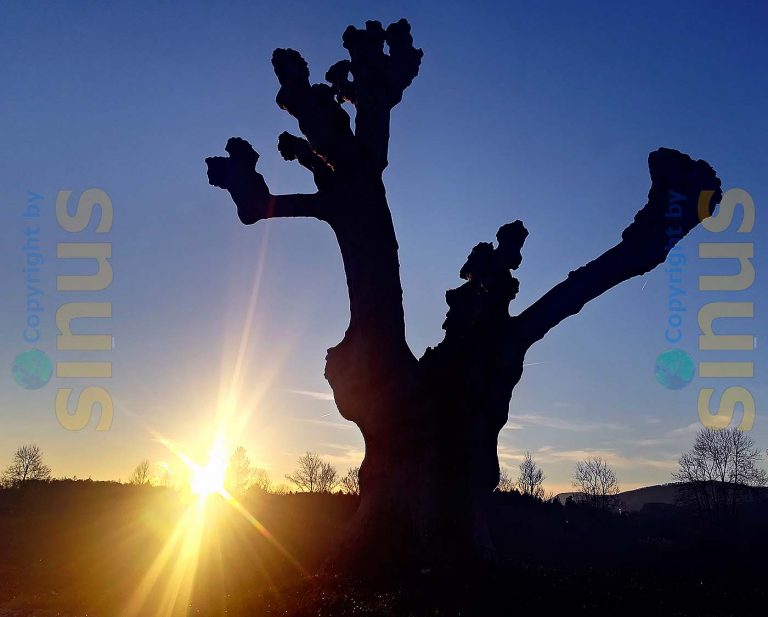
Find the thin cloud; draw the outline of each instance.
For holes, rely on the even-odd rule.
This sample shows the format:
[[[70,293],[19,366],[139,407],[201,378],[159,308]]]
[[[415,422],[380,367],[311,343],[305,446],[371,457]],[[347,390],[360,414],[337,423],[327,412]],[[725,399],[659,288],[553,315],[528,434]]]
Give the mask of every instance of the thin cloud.
[[[354,423],[344,421],[340,422],[336,421],[319,419],[307,418],[295,418],[299,421],[305,423],[314,425],[339,429],[350,429],[355,427]]]
[[[580,432],[589,432],[601,430],[621,430],[627,427],[621,424],[600,422],[596,423],[587,423],[555,417],[536,414],[511,414],[507,417],[515,423],[524,426],[536,426],[560,430]]]
[[[497,447],[497,452],[498,458],[502,461],[506,461],[521,462],[524,458],[524,454],[501,445]]]
[[[290,389],[289,392],[315,400],[326,401],[335,401],[333,394],[325,391],[300,390]]]
[[[613,450],[585,449],[558,450],[550,446],[545,446],[536,451],[536,458],[545,463],[567,462],[574,463],[593,457],[600,457],[613,466],[621,468],[635,469],[639,467],[647,467],[672,471],[677,465],[677,460],[673,458],[654,458],[638,456],[625,456]]]
[[[671,430],[666,434],[670,437],[676,437],[692,435],[696,433],[701,427],[700,422],[695,422],[686,426]]]
[[[343,468],[357,466],[361,464],[364,457],[364,450],[356,447],[343,444],[327,443],[323,443],[321,449],[326,451],[320,451],[320,456],[336,466]],[[336,451],[336,453],[332,452],[328,452],[328,450]]]
[[[647,439],[632,440],[635,444],[646,447],[667,446],[680,443],[684,440],[688,440],[692,436],[702,427],[697,421],[688,425],[670,430],[658,437],[646,438]]]
[[[328,419],[325,418],[339,417],[338,411],[334,409],[323,414],[317,418],[313,418],[295,417],[294,420],[308,424],[339,429],[348,429],[355,428],[355,424],[342,418],[338,420]],[[325,396],[325,393],[309,391],[301,391],[291,390],[294,392],[309,396],[317,400],[327,400],[319,397],[321,395]]]

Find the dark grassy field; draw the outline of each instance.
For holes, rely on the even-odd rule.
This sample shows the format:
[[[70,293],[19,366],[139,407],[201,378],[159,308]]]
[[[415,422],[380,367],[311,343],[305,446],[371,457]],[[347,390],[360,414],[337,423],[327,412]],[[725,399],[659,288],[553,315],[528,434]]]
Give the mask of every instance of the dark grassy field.
[[[336,495],[251,495],[243,501],[249,513],[269,530],[284,551],[220,498],[210,499],[196,520],[195,503],[185,503],[175,491],[94,482],[56,482],[0,492],[0,617],[28,615],[49,616],[192,615],[515,615],[519,614],[762,615],[768,606],[768,515],[765,504],[752,504],[735,520],[703,528],[683,512],[667,504],[624,515],[599,513],[583,506],[565,507],[535,502],[513,494],[495,495],[491,525],[500,554],[498,564],[463,572],[432,570],[389,572],[375,583],[350,580],[324,568],[325,558],[335,550],[356,507],[356,497]]]

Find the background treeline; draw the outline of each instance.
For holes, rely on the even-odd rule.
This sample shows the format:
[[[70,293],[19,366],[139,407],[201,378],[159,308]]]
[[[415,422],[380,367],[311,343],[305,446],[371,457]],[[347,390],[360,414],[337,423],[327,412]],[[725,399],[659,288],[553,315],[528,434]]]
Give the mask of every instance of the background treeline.
[[[529,454],[514,473],[507,470],[497,491],[490,496],[490,528],[498,553],[493,570],[462,573],[462,579],[435,570],[418,573],[419,581],[399,581],[403,573],[380,562],[370,564],[392,589],[388,593],[343,585],[324,570],[325,559],[345,544],[348,524],[358,507],[357,484],[347,485],[330,471],[328,462],[310,452],[299,458],[287,491],[276,487],[250,463],[244,450],[233,451],[226,483],[253,520],[234,510],[223,496],[213,495],[206,501],[206,523],[189,542],[198,547],[195,581],[188,603],[195,614],[280,615],[489,615],[546,610],[573,614],[746,615],[765,603],[765,556],[768,552],[768,497],[760,452],[744,433],[701,431],[681,459],[676,483],[620,494],[616,474],[603,459],[584,460],[574,470],[574,492],[558,499],[543,492],[544,473]],[[151,465],[139,465],[129,483],[52,478],[38,447],[20,448],[3,475],[5,488],[0,492],[0,608],[25,615],[30,607],[61,615],[118,614],[179,530],[189,508],[190,494],[153,475]],[[270,532],[271,541],[251,520]],[[638,491],[651,497],[638,501]]]
[[[678,468],[672,475],[675,486],[673,503],[699,518],[714,521],[722,520],[734,515],[741,505],[762,499],[763,488],[768,487],[768,474],[763,467],[763,453],[755,444],[750,435],[735,428],[720,429],[699,429],[691,448],[680,456]],[[342,474],[330,463],[314,452],[307,452],[298,458],[294,471],[285,475],[286,482],[274,483],[266,469],[253,464],[245,448],[239,445],[231,454],[227,462],[224,486],[227,492],[239,499],[251,494],[276,495],[299,493],[360,495],[359,467],[350,467]],[[557,496],[546,492],[543,484],[547,475],[527,451],[516,472],[502,467],[496,493],[516,493],[534,500],[561,505],[567,500],[603,511],[620,513],[628,508],[622,499],[617,474],[607,461],[598,456],[588,457],[576,464],[572,476],[573,493]],[[42,451],[35,443],[19,447],[12,455],[10,463],[0,474],[0,488],[20,488],[31,483],[50,482],[53,477],[50,467],[45,464]],[[176,477],[166,464],[153,464],[145,458],[130,473],[127,483],[136,486],[154,486],[185,490],[189,489],[189,477]],[[670,499],[663,500],[669,506]]]

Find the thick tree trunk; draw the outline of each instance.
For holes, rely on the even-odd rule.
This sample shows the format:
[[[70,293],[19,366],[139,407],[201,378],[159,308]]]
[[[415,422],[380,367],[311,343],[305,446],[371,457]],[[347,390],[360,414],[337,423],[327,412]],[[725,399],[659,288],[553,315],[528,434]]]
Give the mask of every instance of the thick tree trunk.
[[[486,521],[486,502],[499,474],[492,464],[485,471],[478,467],[471,469],[464,467],[465,460],[486,458],[490,463],[495,457],[495,438],[486,444],[450,444],[439,437],[426,435],[422,438],[366,440],[366,454],[361,471],[361,505],[354,522],[351,552],[354,562],[361,563],[353,556],[378,553],[377,563],[384,562],[412,567],[429,568],[467,563],[493,557],[493,549]]]
[[[512,391],[521,377],[526,350],[566,317],[576,314],[585,304],[626,279],[643,274],[663,262],[671,248],[713,210],[722,197],[719,180],[708,164],[664,147],[648,156],[652,183],[647,202],[623,234],[621,242],[590,263],[578,269],[516,317],[509,316],[508,305],[519,289],[509,270],[518,268],[527,232],[520,221],[500,227],[496,244],[482,243],[475,246],[459,274],[467,282],[446,294],[445,340],[417,361],[406,343],[397,243],[382,178],[387,163],[390,112],[418,73],[423,52],[413,47],[409,23],[402,19],[385,29],[377,22],[367,22],[365,29],[347,28],[342,39],[351,59],[335,63],[326,74],[327,84],[310,84],[307,64],[296,50],[276,49],[271,60],[280,84],[276,102],[296,118],[306,139],[282,133],[277,147],[286,160],[296,160],[312,173],[318,192],[311,195],[272,195],[255,166],[259,157],[247,141],[232,137],[225,148],[230,156],[207,158],[209,183],[229,191],[244,224],[272,217],[314,217],[328,223],[336,234],[346,272],[351,320],[342,342],[328,350],[325,372],[341,414],[358,425],[365,440],[365,458],[360,473],[361,505],[343,552],[356,566],[407,563],[424,567],[472,562],[494,555],[485,517],[488,500],[499,479],[497,438],[506,420]],[[344,101],[356,105],[355,132],[351,127]]]
[[[360,469],[361,505],[341,554],[359,569],[361,563],[384,563],[426,567],[489,560],[494,555],[486,518],[487,503],[500,478],[497,454],[498,433],[506,422],[511,391],[522,374],[524,347],[508,344],[516,336],[515,323],[505,309],[514,293],[499,293],[492,302],[478,293],[480,282],[471,282],[449,294],[450,311],[445,325],[446,339],[417,362],[405,342],[399,277],[396,241],[382,193],[367,196],[364,208],[354,207],[367,215],[345,219],[355,221],[348,228],[334,225],[342,252],[349,287],[351,322],[343,341],[328,352],[326,374],[342,416],[358,424],[365,440],[365,458]],[[515,228],[516,246],[509,250],[513,261],[491,275],[468,263],[464,268],[474,269],[484,284],[512,283],[509,267],[516,267],[525,233],[520,223]],[[380,207],[381,215],[371,227],[369,215]],[[375,553],[380,557],[372,562],[369,557]]]
[[[487,523],[486,509],[491,495],[499,480],[497,449],[498,435],[506,420],[509,398],[501,399],[495,408],[487,401],[473,400],[467,393],[473,391],[460,375],[444,374],[437,382],[423,361],[404,387],[395,393],[391,408],[380,408],[388,415],[372,429],[362,428],[365,444],[365,457],[360,472],[361,503],[351,531],[350,541],[343,548],[344,556],[351,559],[356,568],[373,554],[377,554],[376,564],[387,563],[423,568],[465,565],[492,559],[494,553]]]

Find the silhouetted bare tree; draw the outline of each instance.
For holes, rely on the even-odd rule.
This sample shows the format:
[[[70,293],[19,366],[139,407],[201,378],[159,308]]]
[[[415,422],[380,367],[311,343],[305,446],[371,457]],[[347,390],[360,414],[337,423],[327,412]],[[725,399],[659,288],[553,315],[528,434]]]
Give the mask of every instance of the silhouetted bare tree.
[[[619,485],[614,471],[602,457],[597,456],[588,458],[577,463],[573,479],[573,486],[577,488],[581,498],[594,507],[604,510],[612,509],[616,504],[616,496],[619,492]]]
[[[360,491],[359,478],[359,467],[355,466],[349,468],[345,476],[341,480],[339,484],[343,491],[348,494],[358,495]]]
[[[499,481],[496,490],[502,492],[511,492],[515,490],[515,482],[510,475],[508,470],[504,467],[500,467],[499,477]]]
[[[252,486],[257,488],[264,493],[269,493],[273,491],[273,485],[267,470],[256,466],[253,470],[252,479]]]
[[[762,453],[747,433],[734,427],[722,429],[703,428],[698,431],[692,449],[680,457],[678,470],[672,474],[673,479],[681,483],[679,497],[682,503],[693,508],[701,515],[707,518],[719,519],[733,514],[738,504],[750,496],[750,487],[760,487],[768,485],[768,474],[759,466],[762,459]]]
[[[271,484],[268,492],[274,495],[287,495],[291,493],[290,487],[284,483],[277,484]]]
[[[51,477],[51,468],[44,464],[41,450],[36,444],[30,444],[19,447],[14,453],[10,465],[5,469],[0,477],[0,485],[10,487],[18,487],[32,480],[49,480]]]
[[[152,484],[151,467],[149,460],[143,459],[134,469],[131,474],[128,481],[131,484],[139,486],[147,486]]]
[[[366,443],[365,457],[360,471],[361,503],[346,551],[358,551],[369,562],[373,548],[381,549],[390,561],[398,556],[436,563],[493,553],[485,513],[488,497],[500,481],[496,439],[506,421],[511,392],[521,378],[526,351],[564,319],[579,312],[587,303],[628,278],[643,275],[663,262],[671,248],[713,210],[722,197],[720,182],[709,164],[664,147],[648,156],[651,184],[647,202],[623,233],[620,242],[589,264],[571,271],[565,279],[514,318],[507,310],[519,287],[509,271],[520,266],[522,245],[528,233],[520,220],[500,227],[496,243],[479,243],[458,273],[465,284],[448,292],[444,340],[417,360],[406,343],[397,243],[382,176],[387,164],[391,112],[418,73],[423,53],[413,46],[409,23],[402,19],[384,29],[378,21],[368,21],[364,29],[348,26],[342,38],[350,57],[334,64],[325,75],[327,84],[310,84],[308,63],[293,49],[276,49],[271,60],[280,86],[276,103],[295,118],[304,137],[281,133],[277,146],[285,160],[295,160],[313,175],[316,193],[273,195],[255,167],[259,156],[245,139],[231,138],[225,148],[229,156],[207,158],[209,183],[228,191],[244,224],[280,217],[312,217],[330,226],[339,244],[349,292],[350,322],[342,342],[328,350],[325,371],[341,416],[358,424]],[[354,130],[345,104],[355,107]]]
[[[543,470],[537,466],[530,453],[526,451],[525,456],[519,467],[519,475],[516,484],[518,489],[522,494],[526,494],[539,499],[544,499],[543,481],[545,477]]]
[[[254,480],[254,471],[246,450],[243,446],[238,446],[233,452],[228,462],[225,482],[225,486],[228,492],[237,497],[242,497],[253,486]]]
[[[298,459],[298,468],[291,474],[287,474],[285,477],[296,486],[299,491],[315,493],[326,493],[330,492],[337,486],[338,482],[337,472],[330,463],[324,461],[320,456],[313,452],[308,452]]]
[[[319,470],[317,492],[324,493],[330,493],[339,485],[339,478],[336,469],[329,463],[323,462]]]

